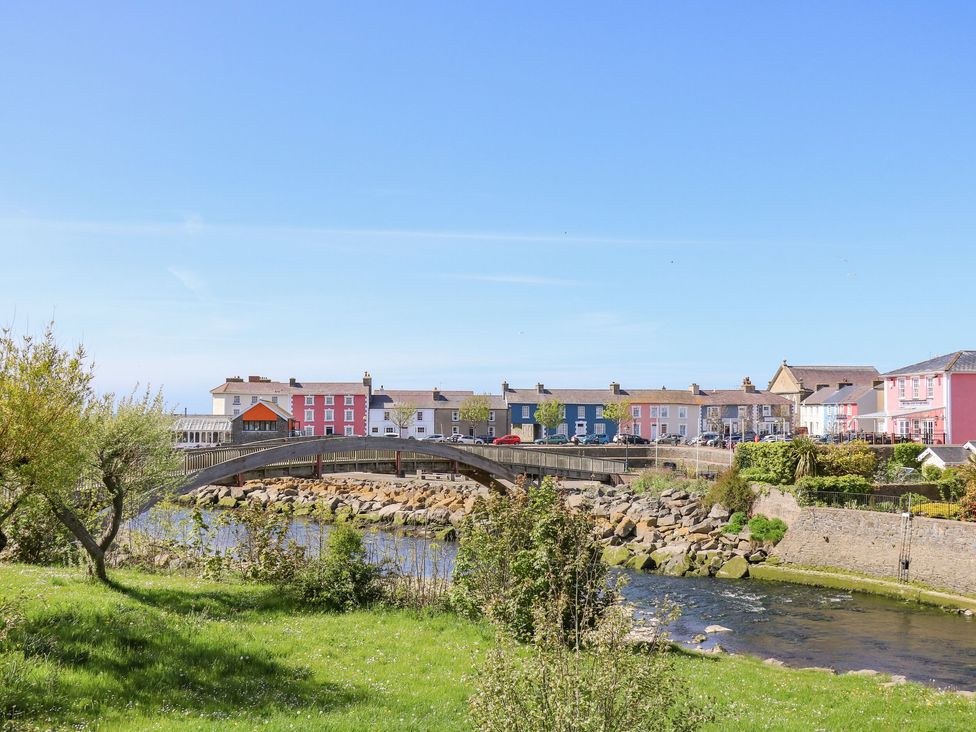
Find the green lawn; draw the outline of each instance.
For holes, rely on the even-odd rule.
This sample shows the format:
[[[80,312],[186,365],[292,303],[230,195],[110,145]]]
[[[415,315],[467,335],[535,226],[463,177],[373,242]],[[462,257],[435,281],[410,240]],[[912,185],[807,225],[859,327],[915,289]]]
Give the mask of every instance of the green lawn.
[[[0,654],[0,728],[27,729],[203,729],[466,730],[466,680],[492,636],[485,628],[445,615],[428,616],[384,610],[337,615],[298,612],[268,587],[116,571],[117,589],[96,586],[73,570],[0,566],[0,605],[9,616],[11,604],[23,618]],[[976,729],[976,702],[913,685],[884,690],[878,680],[776,669],[747,658],[682,658],[679,665],[692,691],[714,697],[718,717],[712,729],[745,730],[943,730]]]

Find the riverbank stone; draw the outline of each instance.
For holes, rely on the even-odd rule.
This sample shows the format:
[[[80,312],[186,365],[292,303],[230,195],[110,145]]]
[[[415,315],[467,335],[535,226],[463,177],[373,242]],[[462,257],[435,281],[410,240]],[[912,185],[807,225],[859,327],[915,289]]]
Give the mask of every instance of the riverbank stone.
[[[625,564],[630,557],[630,550],[622,545],[617,547],[607,547],[602,554],[602,561],[609,566],[621,566]]]
[[[749,563],[743,556],[736,556],[723,564],[716,574],[717,577],[722,578],[740,579],[746,576],[749,571]]]

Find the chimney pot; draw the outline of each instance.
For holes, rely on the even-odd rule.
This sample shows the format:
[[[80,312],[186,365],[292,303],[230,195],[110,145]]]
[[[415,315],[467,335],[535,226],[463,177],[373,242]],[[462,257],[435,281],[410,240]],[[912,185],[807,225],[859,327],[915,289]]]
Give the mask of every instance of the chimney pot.
[[[543,384],[541,383],[537,383],[536,386],[537,393],[541,394],[544,393],[545,389]]]
[[[690,387],[690,390],[692,394],[696,395],[700,394],[700,386],[696,383],[692,383]]]
[[[620,391],[620,387],[619,383],[615,382],[611,382],[609,386],[611,392],[615,395],[619,395]]]
[[[372,379],[370,373],[365,370],[362,381],[364,387],[371,388],[372,386]]]
[[[501,389],[503,397],[509,390],[509,384],[507,381],[503,381],[501,385]]]
[[[297,381],[296,377],[290,377],[289,380],[289,386],[294,387],[296,387],[298,382]]]

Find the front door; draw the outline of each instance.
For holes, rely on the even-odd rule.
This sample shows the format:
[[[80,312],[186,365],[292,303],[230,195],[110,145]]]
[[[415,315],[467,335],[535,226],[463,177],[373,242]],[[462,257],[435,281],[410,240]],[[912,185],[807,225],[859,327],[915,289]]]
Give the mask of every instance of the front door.
[[[587,420],[577,420],[575,423],[575,436],[582,437],[587,435]]]

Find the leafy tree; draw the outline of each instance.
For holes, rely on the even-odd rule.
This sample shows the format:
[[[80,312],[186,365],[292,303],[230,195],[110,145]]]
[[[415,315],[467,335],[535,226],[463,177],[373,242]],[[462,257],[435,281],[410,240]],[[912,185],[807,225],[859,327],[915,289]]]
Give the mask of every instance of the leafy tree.
[[[961,507],[960,518],[967,521],[976,521],[976,456],[970,456],[969,461],[957,470],[958,478],[965,482],[966,487],[965,492],[960,500]]]
[[[565,407],[558,399],[549,399],[541,401],[536,407],[535,414],[535,421],[544,427],[547,435],[555,431],[565,418]]]
[[[170,423],[161,393],[152,394],[147,390],[142,397],[128,396],[115,403],[115,396],[110,394],[93,403],[86,421],[85,469],[81,483],[48,488],[47,495],[56,516],[72,532],[89,556],[94,574],[100,580],[107,581],[105,562],[123,520],[136,514],[147,497],[176,487],[179,483],[180,459],[173,448]]]
[[[630,400],[622,400],[608,403],[603,406],[603,418],[608,421],[614,424],[618,431],[626,425],[632,424],[633,419]]]
[[[476,395],[467,398],[462,402],[459,408],[459,416],[461,420],[476,423],[485,423],[487,430],[490,414],[490,402],[487,395]]]
[[[896,444],[893,449],[893,453],[892,462],[904,467],[918,470],[922,469],[918,457],[928,447],[922,444],[909,442],[907,443]]]
[[[390,410],[390,421],[397,426],[399,436],[403,437],[403,431],[409,428],[415,422],[417,408],[413,404],[405,403],[397,403]]]
[[[53,326],[49,325],[39,339],[29,335],[18,338],[8,328],[0,332],[0,529],[25,502],[50,490],[77,483],[82,472],[84,456],[83,442],[86,411],[92,395],[91,387],[92,371],[82,346],[72,351],[61,347],[55,337]],[[0,530],[0,550],[7,544],[6,536]]]

